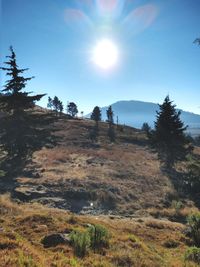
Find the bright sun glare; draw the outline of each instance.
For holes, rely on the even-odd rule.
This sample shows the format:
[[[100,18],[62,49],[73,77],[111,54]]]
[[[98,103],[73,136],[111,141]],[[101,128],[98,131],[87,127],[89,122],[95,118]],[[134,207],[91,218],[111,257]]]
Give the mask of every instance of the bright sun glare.
[[[107,39],[103,39],[97,43],[92,52],[92,60],[95,64],[101,68],[106,70],[111,68],[115,66],[117,64],[119,57],[119,53],[118,48],[112,41]]]

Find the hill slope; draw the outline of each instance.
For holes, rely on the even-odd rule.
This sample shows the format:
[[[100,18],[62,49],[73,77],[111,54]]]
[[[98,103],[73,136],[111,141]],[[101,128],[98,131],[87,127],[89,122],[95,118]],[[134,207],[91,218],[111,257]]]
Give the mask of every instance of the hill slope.
[[[11,182],[6,183],[2,179],[0,180],[1,192],[11,191],[13,197],[23,201],[36,201],[47,205],[53,207],[68,209],[75,212],[82,213],[98,214],[107,213],[127,215],[135,214],[136,211],[142,212],[152,207],[160,208],[170,205],[169,196],[177,196],[171,181],[160,169],[160,165],[156,155],[149,149],[145,135],[140,131],[130,127],[125,127],[116,129],[116,142],[112,144],[108,141],[107,132],[108,126],[105,122],[100,123],[99,143],[94,143],[89,139],[90,132],[94,126],[94,122],[89,120],[69,120],[65,117],[61,118],[54,117],[50,114],[52,121],[47,125],[45,130],[49,133],[49,138],[56,140],[54,144],[41,141],[41,148],[34,152],[32,157],[18,176]],[[44,128],[43,120],[39,120],[38,128]]]
[[[192,241],[184,235],[186,216],[192,212],[197,211],[192,201],[178,195],[173,184],[173,180],[161,171],[159,162],[155,154],[149,149],[146,137],[142,132],[130,127],[116,127],[116,142],[112,144],[107,137],[108,124],[101,122],[98,142],[94,143],[88,138],[95,122],[88,120],[71,120],[64,116],[60,118],[54,116],[51,112],[41,109],[36,111],[40,118],[35,124],[36,129],[42,131],[42,135],[35,136],[37,130],[33,134],[32,139],[38,138],[37,145],[28,161],[19,168],[18,175],[0,179],[0,193],[10,193],[12,200],[6,195],[0,195],[0,265],[14,267],[18,266],[41,267],[96,267],[150,267],[178,267],[187,266],[195,267],[199,264],[185,261],[183,255]],[[75,248],[70,240],[70,234],[75,231],[85,232],[96,224],[106,227],[110,237],[109,246],[104,247],[99,251],[94,251],[90,248],[84,258],[76,257]],[[42,243],[43,238],[48,238],[53,235],[66,238],[65,242],[55,243],[46,248]],[[15,165],[15,161],[11,167],[11,173]],[[181,200],[181,208],[176,207]],[[196,147],[196,152],[200,155],[200,151]],[[79,213],[75,215],[68,211]],[[62,208],[63,210],[53,208]]]

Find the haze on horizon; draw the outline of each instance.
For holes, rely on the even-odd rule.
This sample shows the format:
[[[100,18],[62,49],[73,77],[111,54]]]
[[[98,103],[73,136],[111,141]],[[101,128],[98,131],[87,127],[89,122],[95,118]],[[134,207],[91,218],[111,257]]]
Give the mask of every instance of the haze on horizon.
[[[73,101],[78,104],[79,112],[83,110],[85,114],[89,113],[95,105],[106,106],[120,100],[138,100],[157,103],[162,102],[167,93],[174,100],[178,108],[200,114],[200,47],[192,43],[200,34],[200,4],[199,0],[171,0],[167,1],[157,0],[152,1],[138,0],[60,0],[28,0],[1,0],[1,21],[1,51],[0,64],[5,60],[5,56],[9,54],[8,48],[11,44],[16,51],[19,67],[30,68],[29,74],[37,77],[28,86],[29,90],[38,93],[46,93],[50,96],[57,95],[65,104],[69,101]],[[1,86],[5,83],[6,77],[1,75]],[[39,103],[46,107],[47,97]]]

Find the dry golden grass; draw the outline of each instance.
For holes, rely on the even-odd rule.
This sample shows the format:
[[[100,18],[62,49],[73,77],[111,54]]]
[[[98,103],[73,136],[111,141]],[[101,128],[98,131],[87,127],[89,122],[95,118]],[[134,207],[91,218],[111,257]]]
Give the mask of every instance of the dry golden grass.
[[[169,206],[173,198],[177,201],[177,194],[169,177],[161,172],[160,165],[155,154],[148,148],[145,135],[133,128],[125,127],[123,131],[116,130],[117,137],[115,143],[111,144],[107,137],[107,123],[100,123],[100,137],[95,145],[89,138],[89,133],[95,122],[84,120],[67,120],[63,118],[48,126],[52,131],[52,135],[59,137],[58,145],[43,148],[33,154],[32,161],[27,165],[24,173],[17,178],[18,186],[22,193],[31,187],[38,186],[46,190],[45,197],[63,197],[66,203],[71,192],[82,191],[90,196],[96,210],[101,208],[102,202],[112,210],[112,216],[106,216],[106,211],[100,216],[73,215],[67,211],[49,208],[38,204],[38,198],[37,194],[28,195],[29,204],[16,203],[11,201],[9,195],[0,196],[0,267],[66,267],[70,266],[77,267],[158,267],[192,267],[197,266],[190,262],[184,262],[184,253],[187,246],[187,240],[182,232],[185,227],[182,223],[191,211],[197,211],[192,202],[184,199],[184,206],[180,208]],[[91,224],[100,223],[108,229],[112,236],[109,248],[105,249],[103,255],[91,252],[83,259],[75,258],[72,247],[68,245],[61,245],[54,248],[45,249],[41,244],[41,240],[46,234],[71,231],[75,229],[85,230],[87,223]],[[77,194],[76,201],[81,203],[81,198]],[[200,155],[200,150],[195,147],[195,153]],[[126,215],[131,216],[126,218],[118,215]],[[33,171],[37,176],[29,175]],[[179,167],[185,169],[184,164]],[[36,201],[35,205],[30,201]]]
[[[72,120],[60,119],[50,126],[54,135],[61,139],[56,146],[49,148],[44,148],[34,153],[32,161],[27,167],[28,170],[32,169],[39,174],[40,178],[36,179],[23,175],[18,178],[19,185],[43,185],[48,188],[52,188],[52,193],[60,190],[63,192],[70,190],[73,186],[73,190],[83,188],[90,192],[94,192],[98,198],[99,195],[114,193],[115,211],[124,214],[132,214],[137,210],[146,209],[150,207],[162,207],[165,199],[168,194],[173,194],[174,190],[169,178],[160,171],[160,164],[155,154],[151,152],[147,145],[145,135],[136,129],[129,127],[124,127],[123,132],[116,130],[116,143],[110,144],[107,135],[107,123],[100,123],[100,132],[97,144],[93,144],[89,138],[89,132],[95,123],[89,120]]]
[[[0,262],[0,266],[5,267],[66,267],[70,266],[85,267],[112,267],[116,266],[127,267],[131,266],[140,267],[165,267],[198,266],[192,263],[184,262],[183,258],[184,252],[187,246],[184,242],[182,231],[184,226],[180,224],[169,222],[162,222],[158,220],[148,221],[139,221],[132,219],[110,219],[106,216],[90,217],[92,216],[73,216],[73,222],[71,213],[54,209],[48,209],[39,205],[33,205],[27,204],[21,205],[11,202],[8,196],[1,196],[0,201]],[[76,229],[85,229],[88,223],[93,224],[97,223],[102,225],[108,229],[111,234],[110,247],[105,249],[103,255],[91,251],[82,260],[74,256],[72,247],[68,245],[62,245],[52,248],[44,248],[41,243],[41,239],[46,235],[51,233],[66,232]],[[170,248],[163,244],[164,241],[172,242],[178,244],[175,248]]]

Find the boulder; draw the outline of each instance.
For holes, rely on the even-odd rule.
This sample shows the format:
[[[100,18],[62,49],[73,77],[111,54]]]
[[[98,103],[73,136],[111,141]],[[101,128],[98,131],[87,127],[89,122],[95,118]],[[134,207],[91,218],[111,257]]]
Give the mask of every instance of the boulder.
[[[69,234],[56,233],[54,234],[48,235],[44,237],[41,241],[41,242],[44,246],[45,248],[54,247],[61,244],[69,244],[70,242]]]

